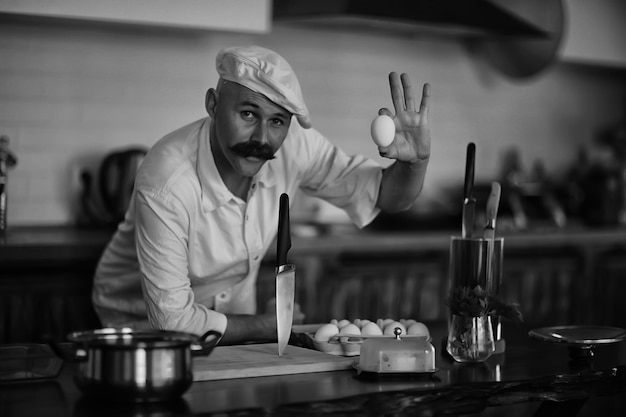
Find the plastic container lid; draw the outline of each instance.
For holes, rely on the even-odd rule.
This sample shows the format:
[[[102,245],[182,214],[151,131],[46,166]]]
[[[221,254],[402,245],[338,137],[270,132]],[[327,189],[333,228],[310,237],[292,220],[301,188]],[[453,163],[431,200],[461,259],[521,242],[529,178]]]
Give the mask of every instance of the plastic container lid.
[[[378,338],[366,339],[361,346],[359,365],[360,371],[384,373],[387,372],[391,373],[402,372],[431,372],[435,370],[435,349],[426,337],[412,337],[404,339],[400,338],[401,330],[399,327],[394,330],[395,338]]]

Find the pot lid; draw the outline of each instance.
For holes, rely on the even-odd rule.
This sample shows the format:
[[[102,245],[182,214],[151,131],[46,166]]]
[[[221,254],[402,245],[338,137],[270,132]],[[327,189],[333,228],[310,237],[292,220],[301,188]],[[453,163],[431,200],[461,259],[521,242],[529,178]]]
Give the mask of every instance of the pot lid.
[[[164,347],[177,345],[194,343],[199,341],[199,337],[193,334],[181,332],[160,330],[134,330],[130,328],[104,328],[100,329],[70,333],[68,337],[68,341],[95,346],[113,346],[136,347]]]

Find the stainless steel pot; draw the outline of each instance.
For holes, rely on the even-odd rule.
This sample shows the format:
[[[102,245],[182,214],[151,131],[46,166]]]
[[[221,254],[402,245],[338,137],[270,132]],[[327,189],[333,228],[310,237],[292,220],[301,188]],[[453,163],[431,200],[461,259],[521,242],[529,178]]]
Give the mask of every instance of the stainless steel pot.
[[[172,400],[181,396],[193,383],[192,362],[192,355],[209,355],[222,335],[216,331],[210,331],[201,337],[186,333],[169,331],[106,328],[96,330],[71,333],[67,339],[76,346],[72,353],[55,343],[51,343],[51,347],[66,361],[78,362],[77,372],[74,377],[75,383],[84,394],[116,401],[129,402],[148,402]]]

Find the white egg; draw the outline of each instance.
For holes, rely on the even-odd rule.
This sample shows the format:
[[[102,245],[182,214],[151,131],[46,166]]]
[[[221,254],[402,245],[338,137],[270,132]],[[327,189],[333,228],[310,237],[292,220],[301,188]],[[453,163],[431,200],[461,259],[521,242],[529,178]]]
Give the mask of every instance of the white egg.
[[[339,328],[335,324],[329,323],[325,324],[318,328],[314,336],[314,339],[321,342],[328,342],[329,339],[339,333]]]
[[[406,329],[401,323],[397,321],[394,321],[384,326],[383,334],[386,335],[395,335],[394,331],[398,326],[401,330],[400,336],[405,335],[407,334]]]
[[[382,319],[381,323],[377,323],[381,329],[384,329],[387,325],[391,323],[395,323],[396,321],[396,320],[389,318],[385,318],[387,319]]]
[[[358,326],[362,329],[366,324],[371,323],[371,321],[367,319],[360,319]]]
[[[408,335],[423,336],[430,337],[429,330],[426,325],[420,322],[416,322],[408,327],[407,332]]]
[[[343,319],[338,321],[337,326],[340,330],[341,329],[346,326],[350,324],[352,324],[349,320],[345,319]]]
[[[393,142],[395,135],[395,126],[394,122],[392,118],[386,115],[379,115],[372,121],[371,128],[371,135],[373,140],[378,146],[383,147],[389,146]]]
[[[364,335],[369,335],[374,336],[383,334],[382,331],[379,326],[372,322],[367,322],[361,329],[361,334]]]
[[[361,330],[355,325],[351,323],[341,328],[339,332],[339,335],[359,335],[361,334]]]
[[[412,325],[416,323],[417,323],[417,321],[413,319],[408,319],[403,323],[407,329]]]

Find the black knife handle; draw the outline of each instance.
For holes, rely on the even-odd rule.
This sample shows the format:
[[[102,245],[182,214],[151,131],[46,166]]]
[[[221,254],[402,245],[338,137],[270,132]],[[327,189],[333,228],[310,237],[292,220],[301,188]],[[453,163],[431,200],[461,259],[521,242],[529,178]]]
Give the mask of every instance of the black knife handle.
[[[466,162],[465,174],[464,187],[464,198],[470,198],[473,191],[474,184],[475,166],[475,145],[472,141],[467,145]]]
[[[289,210],[289,196],[284,192],[280,197],[278,230],[277,241],[277,267],[287,264],[287,254],[291,246]]]

